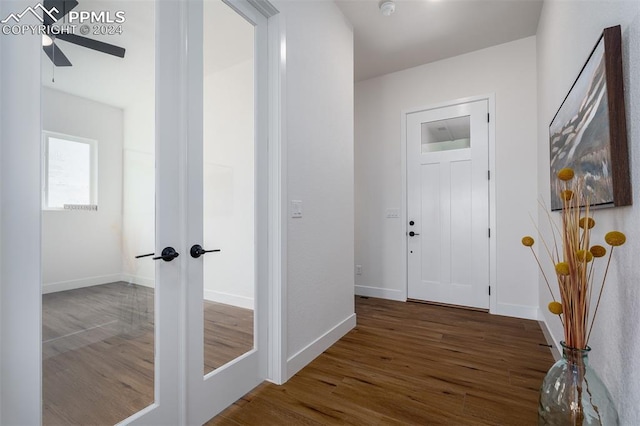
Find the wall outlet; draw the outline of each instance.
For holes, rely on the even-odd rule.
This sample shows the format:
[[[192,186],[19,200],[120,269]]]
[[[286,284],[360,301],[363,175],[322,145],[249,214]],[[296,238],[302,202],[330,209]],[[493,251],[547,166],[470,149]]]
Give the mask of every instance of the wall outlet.
[[[362,275],[362,271],[363,271],[362,265],[355,265],[355,271],[356,275]]]

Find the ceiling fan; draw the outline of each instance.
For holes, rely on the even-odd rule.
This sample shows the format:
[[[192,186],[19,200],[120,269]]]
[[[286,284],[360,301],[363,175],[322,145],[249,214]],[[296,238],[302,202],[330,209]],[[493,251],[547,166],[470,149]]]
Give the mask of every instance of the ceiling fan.
[[[55,42],[57,39],[122,58],[124,58],[125,53],[125,49],[121,47],[99,41],[75,34],[60,33],[48,36],[51,42],[46,44],[43,41],[43,50],[55,66],[71,66],[72,64]],[[55,18],[53,19],[45,13],[43,17],[47,31],[56,22],[60,21],[64,17],[79,4],[77,0],[44,0],[43,5]],[[46,32],[51,34],[51,30]]]

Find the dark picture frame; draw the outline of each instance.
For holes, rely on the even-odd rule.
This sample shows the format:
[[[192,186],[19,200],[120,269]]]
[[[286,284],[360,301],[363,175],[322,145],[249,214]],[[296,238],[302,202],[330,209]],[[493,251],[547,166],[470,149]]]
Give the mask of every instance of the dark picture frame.
[[[622,68],[621,26],[605,28],[602,34],[549,126],[550,148],[551,198],[551,210],[561,210],[562,202],[559,196],[557,173],[562,168],[569,167],[573,169],[577,177],[584,179],[585,192],[589,197],[589,205],[593,207],[610,207],[632,205],[632,197],[629,165]]]

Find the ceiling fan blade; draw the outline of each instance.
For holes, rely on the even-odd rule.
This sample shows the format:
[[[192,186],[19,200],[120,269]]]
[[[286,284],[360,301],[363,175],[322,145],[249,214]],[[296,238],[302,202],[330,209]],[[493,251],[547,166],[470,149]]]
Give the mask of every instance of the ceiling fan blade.
[[[48,46],[43,46],[43,49],[52,62],[57,66],[71,66],[72,64],[64,54],[55,44],[52,44]]]
[[[125,54],[125,49],[121,47],[95,40],[86,37],[80,36],[73,34],[57,34],[56,39],[62,40],[81,46],[98,51],[119,57],[124,58]]]
[[[73,9],[79,4],[77,0],[44,0],[42,4],[43,7],[52,14],[55,19],[55,22],[47,13],[43,13],[44,23],[47,27],[58,21],[64,17]],[[58,12],[52,10],[54,7]]]

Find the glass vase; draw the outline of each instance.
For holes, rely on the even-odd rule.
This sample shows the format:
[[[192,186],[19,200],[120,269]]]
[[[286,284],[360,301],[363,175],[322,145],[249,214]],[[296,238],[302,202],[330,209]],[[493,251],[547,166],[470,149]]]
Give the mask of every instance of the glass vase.
[[[541,386],[538,411],[538,426],[578,426],[597,425],[601,426],[618,425],[618,416],[615,406],[607,389],[598,376],[590,366],[588,361],[589,347],[582,349],[571,348],[562,343],[563,357],[553,365],[546,375]]]

